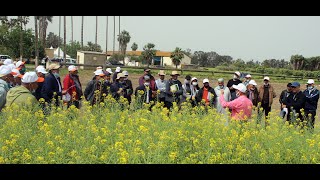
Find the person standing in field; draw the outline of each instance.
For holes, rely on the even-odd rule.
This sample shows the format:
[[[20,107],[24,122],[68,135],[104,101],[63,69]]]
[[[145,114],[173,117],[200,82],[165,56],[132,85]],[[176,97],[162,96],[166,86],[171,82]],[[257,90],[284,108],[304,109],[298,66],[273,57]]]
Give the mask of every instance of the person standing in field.
[[[168,80],[166,84],[166,96],[165,108],[166,106],[169,110],[173,106],[173,102],[175,102],[179,105],[180,97],[183,93],[182,84],[178,79],[179,73],[176,71],[172,71],[171,77],[172,78]]]
[[[217,110],[217,112],[224,114],[226,114],[225,108],[223,108],[220,102],[220,98],[221,90],[224,90],[224,99],[227,103],[228,102],[231,100],[231,94],[229,88],[224,85],[224,80],[223,78],[219,78],[218,81],[218,86],[214,87],[216,88],[214,89],[217,96],[215,106]]]
[[[140,105],[142,105],[141,103],[145,103],[148,104],[155,99],[152,96],[152,92],[150,86],[150,76],[146,75],[145,74],[144,80],[144,84],[137,87],[135,91],[135,95],[136,97],[140,97],[141,96],[141,99]],[[141,95],[140,94],[139,92],[141,92]]]
[[[120,67],[116,67],[115,73],[113,75],[112,81],[115,82],[117,78],[117,74],[120,73],[121,73],[121,68]]]
[[[77,108],[80,108],[80,102],[82,98],[83,94],[82,90],[82,86],[78,75],[78,70],[76,66],[72,65],[71,64],[68,68],[69,74],[66,75],[63,82],[63,89],[62,94],[66,96],[67,98],[67,105],[68,109],[71,105],[73,105]]]
[[[110,90],[114,99],[118,100],[117,101],[121,98],[119,97],[124,97],[124,98],[126,97],[127,89],[126,89],[127,87],[124,80],[127,77],[122,73],[118,73],[117,76],[116,80],[112,85]]]
[[[249,74],[248,73],[245,77],[245,79],[243,83],[243,84],[247,87],[249,83],[251,80],[252,76]]]
[[[190,100],[191,96],[191,77],[192,76],[188,75],[185,78],[183,86],[182,84],[183,91],[183,95],[181,97],[181,103],[186,101],[187,98],[189,98]]]
[[[214,107],[215,105],[216,100],[217,96],[214,89],[210,86],[209,81],[209,79],[204,79],[203,82],[203,86],[199,91],[196,98],[198,104],[204,101],[205,106],[207,106]]]
[[[55,102],[55,106],[57,107],[60,105],[60,101],[62,97],[62,88],[60,76],[59,72],[60,66],[60,65],[54,63],[49,65],[49,73],[45,78],[43,86],[41,92],[41,97],[44,98],[47,103],[51,104],[51,103],[54,98]]]
[[[228,89],[229,88],[231,95],[231,101],[237,98],[236,94],[235,90],[236,91],[232,86],[234,85],[238,85],[238,84],[242,83],[240,79],[241,73],[238,71],[236,71],[233,76],[233,79],[230,79],[227,84]]]
[[[232,109],[231,115],[231,119],[236,120],[242,120],[246,121],[250,119],[252,114],[252,109],[253,105],[251,101],[247,98],[246,93],[247,90],[245,85],[242,83],[241,83],[237,85],[233,85],[233,89],[235,90],[237,98],[235,100],[228,102],[227,103],[224,99],[224,90],[221,90],[220,98],[220,102],[223,108],[227,108]]]
[[[126,97],[130,105],[131,101],[131,97],[133,93],[133,89],[132,82],[133,81],[129,80],[128,76],[129,78],[129,74],[128,71],[123,71],[123,75],[125,76],[124,81],[126,87],[125,88],[127,92],[126,91],[125,99]]]
[[[271,111],[271,107],[273,102],[273,100],[276,96],[276,95],[275,91],[273,87],[270,83],[270,78],[268,77],[264,77],[264,84],[260,86],[259,90],[259,98],[261,105],[262,109],[263,108],[262,112],[263,111],[265,112],[265,116],[266,118]]]
[[[166,92],[166,86],[167,80],[165,80],[165,74],[164,70],[160,70],[158,74],[159,75],[159,79],[158,79],[155,81],[156,85],[156,90],[157,88],[159,92],[160,90],[160,93],[158,95],[158,100],[161,104],[161,102],[165,102]]]
[[[259,102],[260,102],[259,96],[259,92],[257,88],[257,84],[254,80],[250,80],[250,81],[247,86],[247,93],[246,93],[248,98],[252,101],[253,105],[253,106],[257,107]]]
[[[106,89],[106,95],[107,97],[110,93],[111,95],[111,89],[110,91],[112,83],[111,78],[111,73],[108,71],[104,71],[105,76],[104,77],[104,85]]]
[[[292,92],[292,88],[291,85],[293,84],[289,83],[287,85],[287,89],[282,91],[279,98],[279,101],[281,109],[279,110],[283,110],[282,106],[284,101],[287,99]]]
[[[2,65],[1,67],[0,65],[0,113],[5,104],[6,104],[6,100],[7,94],[10,88],[10,82],[12,82],[14,81],[13,76],[11,73],[11,71],[12,71],[10,67],[6,65]]]
[[[40,82],[44,80],[43,78],[37,76],[36,72],[26,72],[22,78],[21,82],[22,82],[21,86],[18,86],[13,88],[9,90],[6,99],[6,106],[9,107],[13,104],[24,105],[29,101],[30,101],[31,105],[37,105],[38,103],[37,99],[35,97],[32,93],[33,91],[34,93],[38,86],[38,83],[36,82]]]
[[[49,73],[45,70],[44,66],[41,65],[36,68],[36,72],[38,76],[39,77],[45,79],[45,75]],[[40,98],[42,98],[42,94],[41,92],[43,87],[44,81],[42,82],[38,82],[38,87],[35,92],[34,95],[39,102]]]
[[[104,98],[103,94],[106,94],[107,92],[106,88],[104,85],[105,80],[104,79],[105,74],[104,73],[101,69],[94,71],[94,78],[88,83],[84,92],[85,99],[90,102],[91,105],[100,104],[100,102],[104,102]]]
[[[291,86],[292,90],[292,93],[290,93],[289,97],[284,100],[282,108],[287,108],[288,110],[287,121],[292,122],[296,122],[298,117],[302,122],[304,120],[303,116],[301,113],[301,109],[305,108],[306,101],[306,97],[300,89],[300,83],[298,82],[293,82]]]
[[[306,98],[306,102],[304,110],[305,110],[305,114],[307,118],[308,121],[309,119],[309,113],[311,116],[311,120],[310,118],[309,124],[313,129],[314,127],[316,113],[319,97],[319,90],[315,88],[314,81],[313,79],[309,79],[307,82],[307,89],[302,93],[304,94]]]

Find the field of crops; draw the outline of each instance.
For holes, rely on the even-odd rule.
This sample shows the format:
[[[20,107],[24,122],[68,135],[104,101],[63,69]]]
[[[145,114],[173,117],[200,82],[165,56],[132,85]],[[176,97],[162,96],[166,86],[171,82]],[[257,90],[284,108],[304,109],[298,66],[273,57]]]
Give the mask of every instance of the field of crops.
[[[158,103],[152,107],[152,111],[148,111],[149,105],[144,104],[141,108],[136,100],[129,106],[123,98],[118,104],[111,97],[107,97],[105,102],[91,108],[86,102],[80,110],[73,108],[67,109],[62,107],[52,111],[51,115],[45,117],[40,109],[14,106],[1,112],[0,121],[0,163],[84,163],[162,163],[269,163],[320,163],[320,141],[319,127],[317,123],[313,133],[306,130],[302,130],[299,126],[289,125],[272,112],[269,125],[265,126],[264,118],[260,119],[255,112],[250,122],[229,122],[226,117],[218,113],[213,109],[202,107],[191,108],[187,105],[183,105],[180,110],[176,105],[170,113]]]

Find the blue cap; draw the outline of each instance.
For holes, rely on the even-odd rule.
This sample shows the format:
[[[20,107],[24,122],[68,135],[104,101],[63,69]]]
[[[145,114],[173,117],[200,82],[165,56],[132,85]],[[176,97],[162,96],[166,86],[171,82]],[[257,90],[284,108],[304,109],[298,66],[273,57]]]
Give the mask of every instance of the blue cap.
[[[291,87],[299,87],[300,85],[300,83],[298,82],[293,82],[291,85]]]

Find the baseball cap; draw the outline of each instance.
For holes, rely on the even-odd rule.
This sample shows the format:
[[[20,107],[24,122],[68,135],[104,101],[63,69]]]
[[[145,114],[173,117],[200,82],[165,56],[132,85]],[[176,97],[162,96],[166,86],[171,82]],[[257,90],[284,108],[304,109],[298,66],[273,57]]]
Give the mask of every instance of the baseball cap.
[[[39,66],[36,68],[36,72],[39,72],[43,74],[47,74],[48,73],[45,69],[44,66]]]
[[[16,64],[16,68],[19,68],[20,66],[25,64],[25,62],[24,62],[20,60],[20,62],[19,60]]]
[[[308,84],[314,84],[315,83],[313,79],[309,79],[307,83]]]
[[[6,65],[13,64],[13,63],[12,59],[7,59],[5,60],[4,60],[3,64]]]
[[[19,70],[17,69],[13,69],[11,73],[15,79],[17,77],[21,78],[24,76],[22,75],[21,75]]]
[[[121,68],[120,67],[116,67],[115,73],[116,72],[120,72],[121,70]]]
[[[209,79],[204,79],[203,81],[203,85],[205,83],[209,83]]]
[[[265,78],[264,76],[264,80],[270,81],[270,79],[267,75]]]
[[[248,74],[244,77],[246,78],[250,78],[253,77],[249,74]]]
[[[111,74],[113,73],[111,68],[108,68],[105,70]]]
[[[126,78],[126,76],[122,73],[118,73],[117,76],[116,80],[117,78],[117,80],[121,78]]]
[[[122,72],[124,76],[128,76],[129,75],[128,71],[124,71]]]
[[[44,80],[43,78],[39,78],[36,73],[37,72],[26,72],[23,76],[21,80],[22,83],[30,83],[39,82],[43,82]]]
[[[0,77],[6,76],[6,75],[10,74],[12,70],[11,69],[8,65],[3,65],[1,66],[0,67]]]
[[[255,80],[251,80],[250,79],[249,84],[256,86],[257,86],[257,82],[256,84]]]
[[[194,76],[191,80],[191,82],[195,80],[197,80],[197,81],[199,80],[195,77]]]
[[[99,69],[97,70],[93,73],[97,76],[104,76],[105,75],[102,69]]]
[[[219,78],[218,81],[219,82],[224,82],[224,79],[223,78]]]
[[[235,74],[240,77],[241,75],[242,74],[238,71],[237,71],[233,74]]]
[[[300,85],[300,83],[298,82],[293,82],[291,86],[292,87],[299,87]]]
[[[68,68],[69,73],[70,71],[73,72],[77,70],[77,67],[73,65],[70,65]]]
[[[246,87],[243,83],[239,83],[241,84],[231,86],[235,89],[240,91],[244,93],[245,91],[246,93],[247,88]]]
[[[149,71],[151,70],[148,68],[144,68],[144,72]]]

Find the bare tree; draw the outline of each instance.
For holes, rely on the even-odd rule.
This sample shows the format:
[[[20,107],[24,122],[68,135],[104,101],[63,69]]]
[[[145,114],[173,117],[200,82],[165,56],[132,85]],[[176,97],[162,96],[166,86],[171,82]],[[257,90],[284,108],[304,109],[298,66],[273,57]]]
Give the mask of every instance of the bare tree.
[[[81,29],[81,48],[83,51],[83,34],[84,20],[84,16],[82,16],[82,20]]]
[[[39,55],[38,42],[38,27],[37,16],[34,16],[35,24],[34,22],[35,26],[35,66],[37,67],[39,63],[38,62]]]

